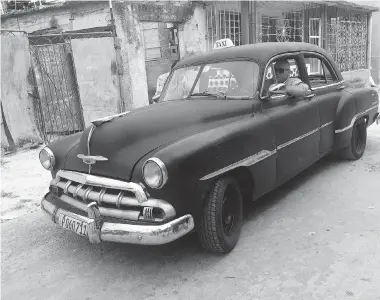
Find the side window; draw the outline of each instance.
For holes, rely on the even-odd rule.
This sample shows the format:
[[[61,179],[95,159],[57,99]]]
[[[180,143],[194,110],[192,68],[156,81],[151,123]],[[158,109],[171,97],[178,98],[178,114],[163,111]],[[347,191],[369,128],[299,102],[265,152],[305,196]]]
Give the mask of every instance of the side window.
[[[307,71],[309,81],[312,88],[319,87],[334,83],[338,81],[331,69],[331,67],[327,64],[320,58],[316,56],[312,55],[304,55],[305,63]]]
[[[263,96],[267,95],[269,90],[270,86],[276,84],[286,81],[287,78],[297,78],[301,79],[299,68],[297,61],[293,58],[289,57],[290,58],[282,57],[277,59],[270,63],[265,71],[263,86]],[[283,65],[284,60],[288,61],[288,66],[283,66],[279,66],[279,64]]]

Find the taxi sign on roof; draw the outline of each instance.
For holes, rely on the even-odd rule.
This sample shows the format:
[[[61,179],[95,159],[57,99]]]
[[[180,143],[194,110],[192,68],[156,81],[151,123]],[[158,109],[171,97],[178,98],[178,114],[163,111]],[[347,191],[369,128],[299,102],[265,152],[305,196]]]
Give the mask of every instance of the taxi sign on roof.
[[[223,39],[217,40],[214,44],[214,49],[220,49],[224,48],[233,47],[234,45],[231,39],[225,38],[227,39]]]

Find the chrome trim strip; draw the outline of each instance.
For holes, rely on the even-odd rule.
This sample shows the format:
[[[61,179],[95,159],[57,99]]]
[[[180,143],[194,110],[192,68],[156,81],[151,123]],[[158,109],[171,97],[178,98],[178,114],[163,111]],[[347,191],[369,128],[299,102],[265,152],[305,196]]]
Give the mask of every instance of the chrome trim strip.
[[[108,122],[116,118],[122,117],[123,116],[129,113],[130,113],[130,111],[126,111],[121,113],[109,116],[97,119],[91,121],[92,124],[97,127],[106,122]]]
[[[76,172],[72,171],[61,170],[57,172],[57,177],[62,178],[76,182],[85,185],[85,184],[105,188],[109,188],[121,190],[129,191],[135,194],[137,200],[140,204],[148,200],[145,192],[139,184],[131,182],[127,182],[119,180],[102,177],[94,175]]]
[[[270,150],[263,150],[253,155],[234,163],[221,169],[211,173],[201,178],[200,180],[207,180],[214,177],[222,174],[236,168],[243,166],[247,167],[257,163],[271,156],[276,153],[276,150],[268,151]]]
[[[87,217],[70,212],[60,208],[43,198],[41,202],[41,208],[56,224],[61,213],[71,216],[83,221],[88,224],[88,238],[91,243],[96,243],[104,241],[135,244],[158,245],[168,243],[177,239],[185,235],[194,229],[194,220],[192,215],[188,214],[161,225],[136,225],[104,222],[104,223],[99,222],[100,228],[94,225],[98,225],[97,219],[92,217],[88,209],[91,205],[83,205],[88,216]],[[98,207],[99,210],[102,214],[102,207]],[[119,212],[121,210],[115,210]]]
[[[288,146],[300,140],[317,132],[320,130],[320,126],[319,128],[313,130],[294,139],[282,144],[277,147],[278,151],[279,150]]]
[[[88,156],[92,155],[90,153],[90,141],[93,133],[96,127],[96,126],[93,125],[90,130],[87,140],[87,148]],[[88,167],[89,168],[88,171],[89,175],[91,172],[91,164],[89,164]]]
[[[376,105],[372,107],[363,112],[359,113],[355,115],[354,116],[351,121],[349,125],[341,129],[337,129],[336,128],[335,133],[340,133],[345,131],[351,128],[354,124],[357,119],[364,114],[376,108],[377,109],[378,109],[378,105]]]
[[[317,90],[323,89],[326,88],[331,87],[342,84],[346,81],[343,80],[341,81],[330,84],[322,86],[318,86],[318,87],[311,88],[312,91]]]
[[[334,123],[331,121],[326,123],[315,129],[303,135],[285,143],[280,145],[274,150],[271,151],[267,150],[263,150],[253,155],[239,161],[223,168],[218,170],[203,177],[199,180],[207,180],[216,176],[220,175],[238,167],[245,166],[250,166],[255,164],[267,158],[268,158],[274,154],[279,150],[288,146],[308,136],[317,132],[321,129],[330,125]]]
[[[321,129],[330,125],[333,124],[333,121],[331,121],[329,122],[324,124],[320,126],[320,130]]]

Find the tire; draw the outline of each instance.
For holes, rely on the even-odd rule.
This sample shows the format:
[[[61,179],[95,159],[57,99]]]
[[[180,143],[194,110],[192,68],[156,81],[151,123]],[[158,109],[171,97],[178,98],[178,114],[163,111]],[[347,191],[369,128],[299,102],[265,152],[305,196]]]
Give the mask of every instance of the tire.
[[[243,202],[241,190],[236,180],[231,177],[219,178],[214,182],[206,199],[203,212],[201,219],[198,233],[200,241],[204,249],[210,252],[217,253],[227,253],[234,249],[239,239],[242,225],[242,220]]]
[[[363,155],[365,150],[367,138],[367,128],[365,118],[364,120],[363,118],[356,121],[352,129],[352,136],[349,145],[341,151],[341,155],[340,156],[345,159],[353,160],[357,160],[361,158]]]

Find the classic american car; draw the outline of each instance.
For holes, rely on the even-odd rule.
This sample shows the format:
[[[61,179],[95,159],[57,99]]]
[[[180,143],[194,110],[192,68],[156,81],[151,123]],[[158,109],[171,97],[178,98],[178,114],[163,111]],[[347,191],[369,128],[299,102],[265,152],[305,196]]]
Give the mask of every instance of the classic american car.
[[[172,68],[159,99],[155,104],[94,121],[82,132],[52,142],[42,149],[39,156],[42,166],[51,172],[52,176],[48,193],[42,198],[41,207],[57,225],[83,236],[93,243],[112,242],[151,245],[169,243],[193,231],[198,235],[200,243],[208,252],[228,253],[237,245],[242,228],[242,215],[244,204],[257,199],[281,185],[326,155],[333,153],[347,159],[357,160],[361,158],[366,147],[367,129],[378,117],[379,98],[372,88],[351,88],[346,85],[337,66],[327,51],[308,43],[263,43],[218,49],[183,59]],[[278,73],[289,72],[290,77],[299,79],[308,86],[306,93],[301,96],[283,89],[286,84],[277,82]],[[279,59],[286,59],[291,67],[286,70],[273,68]]]

